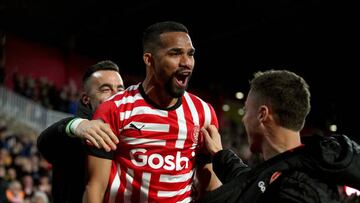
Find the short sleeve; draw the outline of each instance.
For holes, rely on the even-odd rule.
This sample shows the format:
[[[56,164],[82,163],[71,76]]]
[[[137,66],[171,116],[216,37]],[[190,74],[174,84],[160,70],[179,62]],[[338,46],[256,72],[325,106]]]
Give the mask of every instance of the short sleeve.
[[[219,128],[219,125],[216,112],[215,111],[211,104],[208,103],[209,109],[210,107],[211,117],[211,124],[216,126],[216,128]]]

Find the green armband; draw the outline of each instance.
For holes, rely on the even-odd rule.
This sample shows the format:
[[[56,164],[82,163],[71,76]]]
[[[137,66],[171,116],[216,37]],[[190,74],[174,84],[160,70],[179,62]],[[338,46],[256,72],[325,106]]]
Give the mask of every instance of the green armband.
[[[70,128],[74,121],[78,119],[79,118],[75,118],[73,119],[69,122],[68,123],[66,126],[65,131],[68,136],[73,137],[77,137],[75,135],[71,130],[71,128]]]
[[[86,120],[88,119],[79,118],[75,118],[71,120],[66,127],[65,131],[66,131],[67,134],[71,137],[76,137],[75,132],[75,130],[82,121]]]

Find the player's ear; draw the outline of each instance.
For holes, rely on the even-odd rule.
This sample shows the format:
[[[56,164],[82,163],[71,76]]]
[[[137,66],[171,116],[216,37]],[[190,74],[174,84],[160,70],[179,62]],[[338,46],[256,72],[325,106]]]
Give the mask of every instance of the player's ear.
[[[90,98],[84,91],[81,95],[81,102],[85,105],[87,106],[90,105]]]
[[[148,53],[144,53],[143,55],[143,59],[146,66],[153,66],[153,61],[152,54],[147,52]]]
[[[267,106],[265,105],[261,105],[258,110],[258,118],[260,121],[264,121],[268,118],[269,112],[269,110]]]

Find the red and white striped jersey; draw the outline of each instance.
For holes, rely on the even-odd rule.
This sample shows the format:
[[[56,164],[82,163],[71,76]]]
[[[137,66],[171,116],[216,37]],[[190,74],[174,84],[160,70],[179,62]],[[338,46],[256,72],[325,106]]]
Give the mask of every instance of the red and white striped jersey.
[[[203,141],[199,135],[200,128],[207,124],[215,124],[218,128],[218,122],[213,107],[196,96],[189,93],[185,92],[181,99],[173,108],[164,110],[155,107],[147,98],[140,84],[129,87],[124,91],[117,94],[102,104],[95,113],[94,119],[101,119],[105,122],[110,124],[111,128],[118,137],[120,141],[114,155],[105,202],[113,203],[118,202],[163,202],[172,203],[179,202],[183,203],[187,202],[191,202],[192,185],[196,163],[196,156],[201,153],[201,145]]]

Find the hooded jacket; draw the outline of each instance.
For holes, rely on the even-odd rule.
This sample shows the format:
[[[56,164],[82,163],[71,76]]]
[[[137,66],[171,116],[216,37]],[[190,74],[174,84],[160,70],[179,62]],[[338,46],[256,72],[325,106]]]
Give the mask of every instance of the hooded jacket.
[[[340,202],[338,189],[338,185],[347,185],[359,189],[360,187],[360,149],[359,145],[344,135],[335,135],[327,137],[313,136],[304,142],[304,146],[282,153],[266,161],[251,169],[238,158],[235,153],[230,150],[223,150],[218,152],[213,159],[213,167],[216,174],[222,182],[223,186],[205,195],[199,202],[245,202],[304,202],[308,203],[315,202]]]

